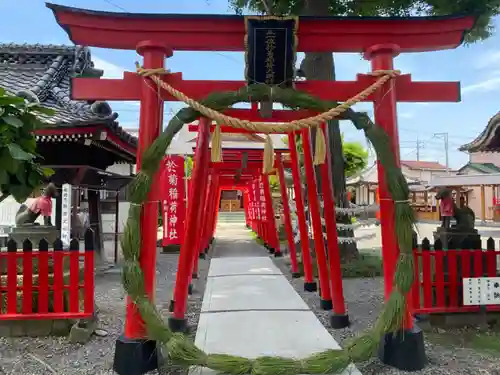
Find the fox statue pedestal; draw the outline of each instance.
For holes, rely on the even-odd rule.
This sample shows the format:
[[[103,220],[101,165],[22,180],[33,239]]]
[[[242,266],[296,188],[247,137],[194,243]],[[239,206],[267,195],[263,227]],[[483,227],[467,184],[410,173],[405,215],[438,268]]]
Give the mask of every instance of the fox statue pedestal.
[[[23,243],[26,239],[30,240],[34,248],[38,246],[40,240],[45,239],[51,248],[55,241],[60,235],[60,231],[56,227],[52,226],[39,225],[35,224],[26,224],[13,227],[9,235],[9,238],[15,241],[17,244],[18,249],[21,249]]]

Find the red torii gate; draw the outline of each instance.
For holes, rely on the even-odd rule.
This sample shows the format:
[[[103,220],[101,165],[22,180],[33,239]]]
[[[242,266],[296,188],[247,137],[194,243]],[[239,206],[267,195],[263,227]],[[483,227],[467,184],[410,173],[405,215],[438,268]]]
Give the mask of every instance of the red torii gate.
[[[172,56],[174,50],[207,51],[244,51],[244,16],[134,14],[93,11],[50,4],[58,23],[66,30],[73,43],[89,46],[135,50],[142,56],[144,69],[164,68],[165,58]],[[367,18],[355,17],[301,17],[298,29],[298,52],[352,52],[363,53],[365,58],[370,61],[374,71],[394,69],[393,60],[399,53],[432,51],[455,48],[462,43],[464,32],[472,27],[475,21],[473,17],[452,16],[448,17]],[[150,81],[132,73],[125,73],[123,79],[105,80],[86,78],[75,79],[72,88],[73,98],[79,100],[141,100],[139,140],[137,164],[140,168],[142,153],[159,134],[163,118],[163,101],[158,101],[158,93],[150,88]],[[388,134],[392,141],[391,147],[399,166],[399,147],[396,112],[396,102],[456,102],[460,100],[459,82],[412,82],[410,74],[397,77],[365,100],[375,104],[375,120]],[[130,357],[124,361],[131,366],[150,366],[151,359],[146,360],[155,351],[155,344],[145,340],[144,325],[134,304],[128,300],[125,337],[118,339],[116,357]],[[393,229],[394,219],[394,204],[387,190],[383,167],[379,164],[380,196],[385,292],[387,298],[391,290],[395,264],[399,250]],[[154,298],[155,279],[157,206],[147,202],[143,207],[141,219],[142,237],[140,261],[147,294]],[[373,76],[359,75],[354,82],[296,82],[296,88],[310,93],[324,100],[344,101],[358,93],[377,80]],[[242,81],[183,81],[181,73],[161,76],[163,80],[193,99],[200,100],[213,91],[237,90],[247,84]],[[192,186],[205,186],[208,166],[208,138],[210,130],[210,120],[201,119],[198,145],[192,179]],[[187,237],[181,252],[179,272],[191,272],[191,255],[197,246],[196,239]],[[193,194],[188,211],[188,228],[199,229],[196,220],[203,194]],[[176,304],[173,315],[168,322],[173,330],[183,329],[186,325],[183,309]],[[414,353],[419,338],[399,343],[398,350]],[[160,99],[175,101],[166,91],[159,90]],[[389,356],[384,360],[402,368],[406,366]],[[409,324],[404,333],[411,335],[411,319],[406,319]],[[148,200],[154,201],[157,193],[151,190]],[[236,110],[227,110],[226,114],[237,116]],[[187,288],[179,294],[187,294]]]

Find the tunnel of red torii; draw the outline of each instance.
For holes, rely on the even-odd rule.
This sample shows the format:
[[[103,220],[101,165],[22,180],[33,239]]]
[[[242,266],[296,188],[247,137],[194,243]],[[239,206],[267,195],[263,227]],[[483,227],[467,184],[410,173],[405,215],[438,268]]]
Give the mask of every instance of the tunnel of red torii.
[[[145,69],[166,68],[165,61],[176,51],[244,51],[245,24],[243,16],[114,13],[84,10],[49,4],[57,20],[75,44],[114,49],[134,50],[143,57],[142,65]],[[362,53],[374,71],[394,69],[394,58],[401,53],[422,52],[456,48],[462,43],[465,31],[472,29],[474,17],[451,16],[447,17],[370,18],[354,17],[299,17],[297,52]],[[212,209],[208,225],[199,219],[204,215],[205,203],[215,201],[207,198],[207,191],[214,191],[219,178],[219,189],[234,177],[235,170],[228,166],[241,155],[234,154],[223,161],[223,168],[210,164],[209,140],[212,121],[201,117],[197,128],[198,136],[191,182],[192,190],[201,189],[201,194],[190,194],[186,222],[186,230],[180,254],[174,297],[175,302],[169,324],[173,330],[184,330],[186,326],[186,303],[195,260],[206,244],[200,244],[198,235],[203,231],[213,231],[216,213]],[[177,101],[163,89],[151,90],[149,81],[133,72],[125,72],[122,79],[104,79],[80,78],[73,80],[72,95],[75,100],[140,101],[139,146],[136,165],[140,166],[142,153],[157,137],[162,128],[164,101]],[[364,101],[373,102],[375,122],[385,130],[390,137],[392,151],[399,167],[399,144],[396,107],[398,102],[460,102],[460,82],[414,82],[409,74],[402,74],[387,83]],[[309,184],[307,194],[310,207],[319,273],[321,296],[325,307],[336,298],[342,298],[342,276],[335,268],[337,241],[327,237],[330,265],[326,264],[321,224],[319,218],[319,207],[309,142],[304,142],[305,166]],[[394,204],[387,189],[383,166],[378,163],[385,292],[386,299],[391,291],[396,262],[399,251],[394,231]],[[147,293],[154,300],[158,206],[148,202],[143,207],[141,222],[142,234],[140,261]],[[359,93],[377,80],[375,76],[359,73],[354,81],[308,81],[295,83],[295,89],[307,92],[324,100],[343,102]],[[235,91],[247,85],[245,81],[184,80],[181,72],[161,76],[161,79],[189,97],[199,101],[212,92]],[[128,300],[124,336],[117,341],[117,353],[126,342],[147,338],[144,325],[134,304]],[[327,232],[336,237],[334,205],[331,190],[331,172],[328,161],[322,165],[323,185]],[[307,243],[301,185],[294,186],[299,226],[302,243]],[[285,111],[273,111],[271,121],[278,122],[304,118],[314,114],[309,111]],[[305,288],[316,284],[309,271],[309,250],[305,246],[302,250]],[[228,109],[223,113],[237,118],[264,121],[255,112],[238,109]],[[348,322],[343,299],[334,301],[333,322]],[[298,174],[293,135],[289,135],[291,154],[292,174]],[[406,318],[404,330],[412,331],[413,319]],[[159,191],[150,191],[149,201],[154,202]],[[255,179],[256,175],[246,172],[241,178]],[[208,178],[210,169],[229,174],[211,173],[216,178]],[[239,132],[234,129],[222,126],[222,131]],[[307,140],[309,131],[302,131],[301,135]],[[328,280],[328,267],[334,272]],[[278,174],[282,170],[278,159]],[[406,310],[409,317],[411,307]]]

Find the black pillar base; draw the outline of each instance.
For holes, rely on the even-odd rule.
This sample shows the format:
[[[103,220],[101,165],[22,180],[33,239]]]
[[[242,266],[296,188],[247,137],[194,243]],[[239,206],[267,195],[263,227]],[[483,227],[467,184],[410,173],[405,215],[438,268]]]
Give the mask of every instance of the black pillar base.
[[[301,276],[300,272],[292,272],[292,278],[300,278]]]
[[[193,293],[193,286],[191,283],[188,287],[188,295],[192,295]]]
[[[275,251],[274,253],[274,257],[279,258],[279,257],[283,257],[283,253],[280,251]]]
[[[305,282],[304,285],[304,291],[311,292],[316,292],[318,288],[317,285],[318,284],[314,281],[312,282]]]
[[[423,331],[418,326],[414,325],[413,329],[386,334],[383,338],[379,350],[379,358],[383,363],[404,371],[418,371],[424,369],[428,362],[428,361],[425,351]]]
[[[192,275],[192,279],[198,279],[199,277],[197,273],[193,273]]]
[[[213,244],[213,243],[215,239],[213,236],[210,240],[210,245]]]
[[[269,248],[268,244],[264,242],[263,245],[264,248],[269,249]]]
[[[331,310],[333,309],[333,305],[332,300],[327,300],[320,298],[320,308],[323,310],[327,310],[325,311]]]
[[[274,248],[268,246],[267,248],[270,254],[275,254],[276,252]]]
[[[129,339],[121,335],[116,341],[113,369],[118,375],[142,375],[159,368],[159,354],[155,341],[140,339]]]
[[[173,300],[170,300],[168,311],[171,313],[174,311],[175,303],[176,302],[172,299]]]
[[[175,318],[171,316],[171,317],[168,318],[168,325],[169,329],[173,332],[188,333],[189,329],[188,328],[188,320],[185,318],[181,319]]]
[[[205,252],[200,252],[199,255],[199,259],[206,259],[206,255]]]
[[[208,246],[204,249],[204,253],[207,254],[209,253],[210,247],[211,246]]]
[[[347,314],[345,315],[337,315],[333,313],[334,314],[331,314],[329,318],[330,322],[330,327],[334,328],[335,329],[341,329],[350,326],[349,316]]]

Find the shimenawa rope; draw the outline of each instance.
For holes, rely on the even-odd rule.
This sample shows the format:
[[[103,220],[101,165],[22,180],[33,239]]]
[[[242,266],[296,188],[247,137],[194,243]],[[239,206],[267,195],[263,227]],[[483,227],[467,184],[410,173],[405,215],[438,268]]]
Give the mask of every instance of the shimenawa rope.
[[[148,69],[142,68],[138,62],[136,63],[137,74],[149,78],[175,98],[185,103],[206,117],[216,121],[217,125],[212,140],[212,146],[211,157],[212,161],[217,162],[222,161],[220,124],[225,124],[237,129],[243,129],[258,133],[279,133],[296,131],[306,128],[318,127],[323,123],[336,117],[350,108],[354,105],[368,97],[390,80],[402,73],[398,70],[379,70],[367,74],[380,78],[367,88],[338,106],[331,109],[318,115],[285,123],[261,122],[254,122],[240,119],[229,116],[207,107],[195,100],[187,96],[160,78],[160,75],[170,74],[170,71],[163,68]],[[314,164],[316,165],[324,163],[326,153],[326,142],[323,131],[317,131]],[[274,151],[272,156],[268,154],[272,149],[272,139],[267,135],[264,150],[264,173],[270,173],[274,167]]]

